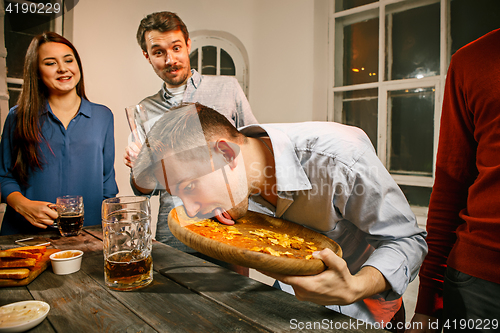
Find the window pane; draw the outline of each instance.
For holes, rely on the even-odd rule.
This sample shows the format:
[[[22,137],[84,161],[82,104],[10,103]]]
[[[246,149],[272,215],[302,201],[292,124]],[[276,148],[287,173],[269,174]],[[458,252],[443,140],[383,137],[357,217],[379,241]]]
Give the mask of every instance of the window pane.
[[[378,81],[377,75],[378,71],[378,41],[379,17],[350,25],[344,27],[344,43],[343,66],[344,71],[343,80],[343,85],[348,85],[373,82]]]
[[[343,93],[343,102],[342,123],[358,127],[364,130],[370,139],[375,148],[377,147],[378,109],[378,89],[371,89],[367,90],[353,91]]]
[[[401,189],[405,195],[410,205],[424,207],[428,207],[432,190],[432,187],[421,187],[415,186],[399,185]]]
[[[500,1],[496,0],[452,0],[451,3],[451,53],[455,53],[458,49],[491,31],[500,28]]]
[[[198,72],[198,49],[195,49],[195,50],[191,52],[190,57],[190,64],[191,68],[197,70]]]
[[[392,50],[388,50],[386,57],[386,78],[392,80],[414,78],[422,78],[428,76],[439,75],[440,65],[440,3],[433,4],[387,15],[386,18],[387,43],[388,47],[392,46]]]
[[[31,13],[29,11],[26,13],[16,13],[14,10],[10,12],[5,12],[4,22],[5,32],[5,46],[7,50],[7,55],[6,62],[8,71],[6,76],[13,78],[22,78],[25,55],[28,47],[33,37],[45,31],[51,31],[51,20],[56,16],[52,15]],[[5,8],[10,4],[15,7],[16,2],[6,0],[4,4]],[[37,3],[42,1],[32,1]],[[43,1],[46,3],[51,1]],[[20,7],[20,3],[17,5]]]
[[[433,148],[434,126],[434,114],[435,92],[435,88],[417,88],[419,89],[394,91],[388,93],[388,161],[390,172],[400,174],[408,174],[432,176],[433,167]]]
[[[211,75],[216,75],[217,57],[217,48],[214,46],[203,46],[202,49],[202,74]]]
[[[220,75],[224,75],[235,76],[235,66],[233,61],[230,55],[223,49],[221,49],[220,60]]]
[[[348,9],[376,2],[379,0],[336,0],[335,11],[337,12]]]

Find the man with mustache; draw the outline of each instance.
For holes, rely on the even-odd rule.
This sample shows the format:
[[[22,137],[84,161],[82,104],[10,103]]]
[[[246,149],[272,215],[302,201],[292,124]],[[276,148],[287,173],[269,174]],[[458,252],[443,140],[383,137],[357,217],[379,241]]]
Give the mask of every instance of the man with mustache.
[[[132,172],[142,187],[142,180],[153,176],[167,191],[181,199],[188,215],[205,218],[214,217],[221,223],[232,224],[249,210],[256,211],[300,224],[319,232],[336,241],[343,248],[343,258],[337,257],[329,248],[312,254],[323,261],[328,269],[314,276],[290,276],[266,273],[279,281],[282,290],[295,293],[298,299],[325,305],[338,312],[391,329],[404,331],[404,312],[401,297],[410,281],[416,276],[427,250],[424,230],[418,228],[415,218],[403,194],[387,170],[383,166],[366,134],[358,128],[331,122],[309,122],[303,123],[250,125],[238,130],[225,118],[213,110],[200,104],[190,104],[175,109],[161,117],[148,134],[149,146],[143,146]]]
[[[245,95],[236,79],[228,76],[211,76],[201,75],[195,70],[190,68],[190,58],[191,42],[187,28],[181,19],[174,13],[165,11],[150,14],[141,21],[137,33],[137,39],[145,57],[149,62],[155,72],[164,82],[159,92],[144,99],[140,103],[147,112],[147,118],[152,122],[175,106],[183,102],[197,102],[208,105],[223,115],[236,127],[257,123]],[[138,188],[132,177],[131,182],[134,192],[139,195],[144,194],[160,194],[160,205],[156,235],[156,240],[187,252],[194,251],[177,240],[171,233],[167,224],[168,213],[175,205],[174,198],[165,191],[150,191]],[[141,146],[133,142],[126,149],[124,160],[125,164],[131,168]]]

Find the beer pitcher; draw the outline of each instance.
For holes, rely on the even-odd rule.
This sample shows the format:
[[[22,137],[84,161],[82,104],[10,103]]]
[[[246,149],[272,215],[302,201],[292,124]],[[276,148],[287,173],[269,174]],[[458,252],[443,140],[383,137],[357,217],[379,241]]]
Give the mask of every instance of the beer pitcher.
[[[152,247],[151,212],[149,198],[145,197],[125,196],[105,199],[102,204],[102,218],[105,283],[111,289],[123,291],[131,290],[144,287],[153,281],[153,266],[151,253]]]

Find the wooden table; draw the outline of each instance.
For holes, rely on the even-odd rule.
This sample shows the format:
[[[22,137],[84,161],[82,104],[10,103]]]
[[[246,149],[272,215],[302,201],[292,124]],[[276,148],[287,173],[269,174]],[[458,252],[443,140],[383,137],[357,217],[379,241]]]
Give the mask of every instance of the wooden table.
[[[211,332],[291,332],[316,325],[315,329],[303,329],[310,332],[386,332],[358,325],[356,320],[312,303],[299,301],[293,296],[158,242],[153,243],[154,280],[148,287],[128,292],[119,292],[108,289],[104,283],[102,241],[102,232],[99,226],[86,228],[78,237],[61,237],[54,231],[42,234],[58,249],[81,249],[84,253],[81,270],[73,274],[60,276],[54,274],[50,267],[26,287],[0,288],[0,306],[14,302],[34,299],[47,302],[51,307],[48,318],[29,332]],[[0,236],[0,249],[16,247],[14,240],[30,235]]]

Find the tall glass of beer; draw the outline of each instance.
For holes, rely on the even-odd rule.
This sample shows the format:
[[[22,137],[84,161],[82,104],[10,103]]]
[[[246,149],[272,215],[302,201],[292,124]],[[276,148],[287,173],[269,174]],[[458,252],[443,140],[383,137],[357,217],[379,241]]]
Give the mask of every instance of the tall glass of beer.
[[[103,201],[102,208],[103,243],[105,282],[110,289],[123,291],[132,290],[146,286],[153,281],[153,266],[151,253],[152,247],[151,213],[149,198],[145,197],[125,196],[121,197],[110,198]]]

